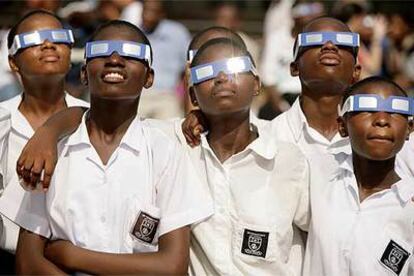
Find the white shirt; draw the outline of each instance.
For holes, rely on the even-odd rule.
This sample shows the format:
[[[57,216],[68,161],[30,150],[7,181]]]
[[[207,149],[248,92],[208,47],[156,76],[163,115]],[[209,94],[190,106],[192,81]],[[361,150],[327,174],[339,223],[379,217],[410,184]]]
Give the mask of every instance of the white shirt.
[[[405,142],[403,147],[399,153],[397,154],[396,163],[396,170],[399,175],[405,175],[414,178],[414,133],[411,133],[408,141]]]
[[[8,110],[11,114],[11,129],[9,135],[0,143],[4,143],[7,148],[7,155],[1,158],[1,165],[6,168],[3,177],[5,191],[0,195],[0,204],[3,200],[3,198],[7,193],[13,204],[19,205],[26,193],[25,192],[18,182],[18,178],[16,172],[16,162],[24,146],[34,133],[32,128],[27,120],[18,108],[22,100],[22,95],[18,95],[8,100],[0,103],[0,107]],[[4,224],[4,230],[0,242],[0,247],[12,252],[15,252],[19,228],[6,218],[3,218]],[[66,94],[65,100],[68,107],[75,106],[80,106],[89,107],[88,103]]]
[[[7,110],[0,107],[0,160],[6,157],[3,156],[7,155],[7,149],[5,141],[8,139],[6,138],[9,133],[11,125],[10,112]],[[7,165],[6,162],[0,164],[0,194],[2,193],[3,189],[3,175]],[[3,225],[2,218],[0,215],[0,238],[3,236]],[[0,243],[4,242],[0,239]]]
[[[322,181],[311,186],[312,221],[308,239],[304,271],[304,275],[343,275],[349,276],[414,275],[414,203],[413,199],[414,193],[413,178],[404,178],[387,189],[370,196],[360,203],[357,183],[353,172],[352,161],[352,155],[348,155],[340,165],[339,174],[327,182]]]
[[[84,116],[83,122],[76,132],[60,143],[59,157],[49,190],[46,194],[40,193],[28,193],[19,209],[14,208],[7,197],[0,206],[0,211],[22,227],[47,238],[70,240],[74,245],[97,251],[117,253],[152,252],[158,250],[158,237],[181,227],[195,223],[211,215],[213,211],[211,201],[199,183],[197,177],[180,145],[173,142],[159,130],[149,127],[136,118],[132,122],[117,148],[110,158],[107,164],[103,165],[89,138]]]
[[[318,168],[323,168],[323,178],[328,179],[337,173],[338,166],[338,162],[335,158],[335,154],[349,151],[349,139],[341,137],[338,132],[330,141],[316,130],[310,127],[302,110],[298,98],[289,110],[281,114],[271,121],[272,132],[275,139],[296,144],[302,151],[308,159],[311,164],[318,164]]]
[[[190,251],[190,274],[195,275],[300,275],[303,262],[304,246],[301,239],[299,228],[306,231],[310,217],[308,193],[309,185],[308,172],[308,164],[302,152],[294,144],[276,141],[264,127],[258,128],[259,137],[241,152],[234,155],[223,163],[219,161],[203,135],[201,146],[193,149],[187,146],[181,130],[181,120],[175,123],[176,137],[187,150],[194,166],[213,198],[215,212],[213,216],[193,227]],[[169,127],[164,123],[164,129]],[[257,130],[256,126],[252,124],[253,128]]]

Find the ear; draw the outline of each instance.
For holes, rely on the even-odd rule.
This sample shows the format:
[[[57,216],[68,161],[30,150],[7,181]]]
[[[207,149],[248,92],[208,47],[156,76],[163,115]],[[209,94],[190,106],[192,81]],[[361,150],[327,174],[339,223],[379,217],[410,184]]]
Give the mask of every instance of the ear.
[[[254,94],[252,95],[256,96],[259,95],[262,88],[262,85],[259,77],[257,76],[255,76],[254,85]]]
[[[19,73],[19,69],[16,63],[15,57],[10,55],[9,54],[8,59],[9,65],[12,71],[17,73],[18,71]]]
[[[155,74],[153,69],[151,68],[147,71],[146,82],[145,80],[144,88],[148,89],[149,88],[153,85],[154,78],[154,74]]]
[[[87,86],[88,84],[88,78],[86,69],[86,65],[82,65],[80,73],[80,80],[83,85]]]
[[[348,136],[348,132],[346,124],[346,121],[343,116],[339,116],[337,119],[338,129],[338,131],[341,136],[342,137],[346,137]]]
[[[361,65],[357,63],[354,65],[352,77],[351,83],[352,82],[351,84],[353,84],[359,81],[361,72]]]
[[[191,102],[195,107],[198,106],[198,102],[195,94],[194,88],[192,85],[188,90],[191,101]]]
[[[290,70],[291,76],[295,77],[299,76],[299,71],[298,62],[296,61],[294,61],[290,63]]]

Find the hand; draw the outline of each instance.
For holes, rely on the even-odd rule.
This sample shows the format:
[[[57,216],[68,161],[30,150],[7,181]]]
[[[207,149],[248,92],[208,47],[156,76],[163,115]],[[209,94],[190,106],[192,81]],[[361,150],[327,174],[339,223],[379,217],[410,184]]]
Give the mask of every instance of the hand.
[[[57,160],[57,145],[58,139],[46,127],[41,126],[25,146],[17,161],[16,170],[21,184],[24,189],[29,190],[34,190],[39,182],[40,182],[44,191],[47,191],[50,184],[51,179]]]
[[[202,133],[206,130],[207,126],[207,124],[203,114],[200,110],[191,110],[187,115],[185,119],[182,124],[182,131],[188,144],[192,147],[198,146],[200,144],[201,140],[201,133]]]
[[[375,41],[382,42],[382,41],[386,35],[388,26],[387,21],[385,17],[381,15],[377,15],[374,19],[373,34],[373,40]]]
[[[60,268],[66,271],[76,271],[74,263],[76,259],[78,247],[77,247],[70,242],[65,240],[57,240],[55,241],[48,242],[45,248],[44,255],[47,259],[56,265]]]

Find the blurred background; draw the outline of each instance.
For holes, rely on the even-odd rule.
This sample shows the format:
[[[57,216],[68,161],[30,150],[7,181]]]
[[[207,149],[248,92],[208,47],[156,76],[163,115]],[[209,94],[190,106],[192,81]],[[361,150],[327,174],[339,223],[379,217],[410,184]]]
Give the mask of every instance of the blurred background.
[[[362,0],[310,1],[286,0],[264,1],[259,0],[241,1],[208,1],[104,0],[67,1],[49,0],[4,1],[0,2],[0,72],[0,102],[21,92],[17,79],[11,72],[8,65],[6,39],[9,28],[25,13],[32,9],[43,8],[57,13],[64,21],[66,26],[74,31],[76,43],[72,51],[72,68],[67,77],[67,92],[77,97],[88,100],[87,89],[79,83],[79,74],[83,61],[83,47],[88,38],[100,23],[113,19],[121,19],[126,20],[140,27],[147,35],[154,49],[155,85],[148,91],[143,91],[139,112],[142,117],[165,118],[183,116],[189,109],[186,90],[183,80],[187,47],[193,35],[204,28],[216,25],[227,27],[239,33],[245,41],[257,65],[263,85],[263,90],[254,103],[253,111],[262,118],[271,119],[288,108],[300,92],[299,80],[290,76],[289,65],[292,60],[292,50],[295,37],[304,25],[313,18],[325,15],[336,17],[349,25],[352,31],[360,33],[361,43],[358,59],[363,69],[362,78],[373,75],[381,75],[392,79],[413,95],[414,91],[414,1],[366,1]]]

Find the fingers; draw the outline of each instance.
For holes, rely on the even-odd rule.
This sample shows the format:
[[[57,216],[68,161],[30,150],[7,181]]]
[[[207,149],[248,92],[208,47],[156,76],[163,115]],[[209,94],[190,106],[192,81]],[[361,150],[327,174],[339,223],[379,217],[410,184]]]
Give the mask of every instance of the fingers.
[[[50,185],[51,180],[54,170],[56,163],[56,159],[55,159],[45,162],[43,179],[41,180],[42,186],[44,191],[47,191]]]

